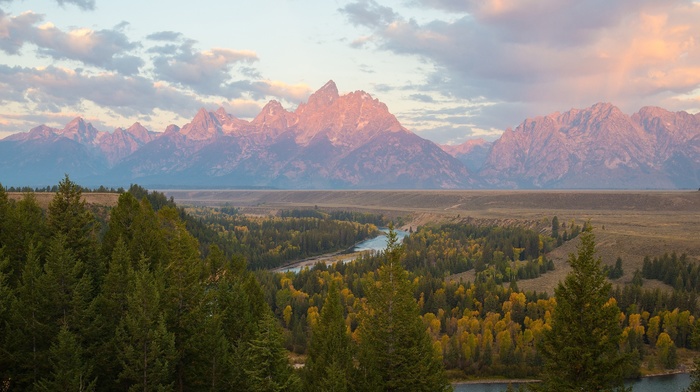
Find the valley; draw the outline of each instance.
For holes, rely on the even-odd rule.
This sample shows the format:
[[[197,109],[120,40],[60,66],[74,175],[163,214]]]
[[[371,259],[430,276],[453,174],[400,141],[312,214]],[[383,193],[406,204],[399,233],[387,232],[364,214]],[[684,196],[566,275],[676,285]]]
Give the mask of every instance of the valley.
[[[641,269],[644,256],[656,257],[668,252],[686,253],[691,260],[700,261],[700,192],[694,191],[445,191],[402,190],[392,191],[295,191],[265,190],[163,190],[168,197],[173,197],[178,204],[217,206],[229,205],[237,207],[244,214],[264,215],[297,208],[318,208],[324,210],[349,210],[384,214],[402,223],[402,228],[408,229],[427,224],[464,222],[488,225],[519,225],[545,232],[551,231],[551,219],[556,215],[560,222],[582,224],[589,219],[595,229],[598,253],[606,265],[613,265],[618,257],[623,258],[624,274],[616,283],[629,282],[635,269]],[[517,282],[522,290],[545,290],[551,293],[556,285],[569,271],[566,261],[568,254],[576,251],[576,241],[570,241],[550,253],[556,269],[537,278]],[[663,283],[653,280],[644,282],[647,288],[664,287]],[[461,277],[467,280],[473,277],[473,270]]]

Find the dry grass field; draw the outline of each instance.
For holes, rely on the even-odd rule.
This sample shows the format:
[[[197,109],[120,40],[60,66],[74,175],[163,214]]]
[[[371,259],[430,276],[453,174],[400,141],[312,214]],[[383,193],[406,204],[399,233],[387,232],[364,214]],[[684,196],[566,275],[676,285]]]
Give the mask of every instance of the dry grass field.
[[[116,205],[118,200],[119,194],[115,193],[83,193],[83,198],[87,204],[91,204],[99,206],[103,206],[112,207]],[[38,203],[42,208],[46,209],[53,198],[55,194],[51,192],[34,193]],[[23,196],[23,193],[15,192],[8,193],[9,198],[16,200],[20,200]]]
[[[523,225],[545,232],[549,231],[551,218],[556,215],[560,222],[570,223],[573,219],[578,225],[590,219],[595,229],[598,253],[606,264],[613,265],[617,257],[622,257],[625,274],[615,283],[627,283],[635,269],[641,268],[644,256],[659,256],[666,252],[686,253],[691,260],[700,261],[700,192],[694,191],[439,191],[295,191],[261,190],[257,191],[221,190],[165,190],[167,196],[173,196],[178,203],[215,206],[228,205],[240,208],[244,213],[259,214],[270,214],[282,209],[305,208],[318,208],[326,210],[342,209],[380,213],[394,217],[402,217],[406,227],[433,223],[466,221],[485,224]],[[570,241],[549,254],[555,262],[556,270],[536,279],[518,282],[521,289],[551,292],[555,286],[568,272],[566,260],[568,254],[576,251],[576,241]],[[645,287],[664,286],[656,281],[645,282]]]

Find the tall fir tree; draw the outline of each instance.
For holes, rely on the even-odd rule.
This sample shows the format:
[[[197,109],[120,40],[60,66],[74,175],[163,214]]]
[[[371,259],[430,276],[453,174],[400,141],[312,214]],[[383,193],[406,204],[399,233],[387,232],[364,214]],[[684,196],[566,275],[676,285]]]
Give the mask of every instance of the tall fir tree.
[[[359,329],[359,339],[358,356],[359,367],[353,388],[359,391],[446,391],[451,389],[446,377],[443,364],[439,355],[433,348],[431,341],[420,318],[418,305],[414,297],[408,274],[401,264],[402,247],[398,243],[397,235],[391,226],[384,264],[378,269],[378,277],[372,286],[367,288],[367,304],[362,314]]]
[[[141,205],[137,199],[127,192],[120,195],[117,204],[110,212],[109,224],[102,240],[102,251],[103,257],[110,258],[118,241],[121,239],[125,244],[130,245],[136,235],[145,234],[136,231],[137,229],[135,222],[141,213]]]
[[[67,242],[67,238],[59,233],[51,239],[48,247],[41,284],[44,289],[42,293],[52,310],[51,316],[56,328],[55,333],[58,333],[58,327],[65,324],[74,330],[86,327],[85,313],[91,300],[91,277],[85,270],[84,264],[76,258]]]
[[[172,390],[174,386],[174,365],[177,361],[173,334],[167,330],[162,303],[163,288],[162,273],[158,270],[150,271],[147,260],[141,259],[138,265],[138,269],[130,273],[130,283],[127,296],[127,310],[117,329],[115,337],[117,349],[117,354],[121,364],[121,371],[119,375],[119,380],[125,382],[129,391],[161,391]]]
[[[26,259],[14,297],[12,301],[9,318],[12,328],[7,330],[4,344],[9,353],[12,376],[12,386],[18,390],[29,390],[46,372],[49,367],[48,356],[51,343],[55,335],[56,320],[51,318],[52,311],[50,303],[45,295],[47,290],[41,263],[35,246],[30,245]]]
[[[75,335],[64,325],[60,330],[56,339],[52,345],[49,352],[50,373],[38,381],[35,388],[40,391],[67,391],[86,392],[95,391],[96,380],[93,374],[93,366],[85,357],[83,349]]]
[[[354,371],[353,355],[350,337],[348,333],[338,289],[335,283],[331,283],[330,287],[322,308],[318,325],[312,328],[312,333],[307,354],[307,358],[303,372],[304,390],[312,392],[318,391],[345,392],[349,390],[349,383]]]
[[[165,237],[168,243],[168,257],[163,269],[166,283],[163,300],[168,328],[175,335],[175,347],[177,354],[177,360],[175,364],[176,390],[183,391],[189,386],[196,385],[204,380],[203,369],[198,365],[207,360],[207,353],[203,346],[207,340],[202,339],[206,318],[210,316],[206,311],[206,301],[205,282],[206,270],[204,262],[199,257],[197,240],[186,230],[185,225],[180,219],[177,210],[173,208],[163,208],[159,212],[164,230]]]
[[[42,242],[49,236],[48,234],[44,212],[40,206],[34,193],[28,192],[23,195],[22,199],[15,204],[15,212],[16,226],[15,243],[10,245],[8,256],[15,267],[16,277],[21,268],[17,267],[22,265],[30,244],[35,244],[39,257],[43,256]]]
[[[104,270],[104,263],[98,253],[97,232],[97,222],[94,216],[87,208],[85,200],[83,200],[81,188],[66,175],[64,179],[59,182],[58,189],[48,207],[47,224],[52,235],[65,235],[66,247],[71,250],[77,259],[84,263],[96,285],[101,281]]]
[[[614,300],[610,300],[611,286],[607,281],[600,257],[595,256],[595,237],[590,227],[580,235],[581,240],[577,254],[570,254],[568,262],[573,269],[555,290],[556,306],[552,316],[551,329],[546,330],[543,342],[539,347],[545,362],[541,376],[543,382],[535,387],[538,391],[605,391],[624,390],[623,380],[627,357],[620,350],[621,328],[619,322],[620,311]]]
[[[300,380],[290,365],[287,352],[283,345],[283,337],[277,321],[269,310],[263,314],[254,338],[248,342],[245,354],[247,360],[244,366],[246,377],[246,390],[252,392],[289,392],[300,391]]]
[[[11,241],[9,237],[12,235],[12,228],[10,216],[11,212],[11,205],[9,197],[4,187],[0,183],[0,248],[4,247],[8,243]]]
[[[120,237],[115,244],[100,291],[90,305],[90,313],[94,319],[87,334],[91,344],[88,348],[88,354],[95,359],[95,372],[98,379],[97,390],[104,391],[120,391],[126,388],[116,380],[120,370],[120,363],[118,357],[113,354],[118,351],[115,339],[115,334],[118,326],[127,309],[127,288],[130,284],[130,274],[133,274],[132,261],[126,244]]]
[[[3,248],[0,247],[0,385],[7,384],[13,375],[10,369],[13,363],[10,359],[10,352],[6,344],[7,331],[10,327],[10,310],[14,297],[14,293],[8,284],[8,270],[9,260],[3,256]]]

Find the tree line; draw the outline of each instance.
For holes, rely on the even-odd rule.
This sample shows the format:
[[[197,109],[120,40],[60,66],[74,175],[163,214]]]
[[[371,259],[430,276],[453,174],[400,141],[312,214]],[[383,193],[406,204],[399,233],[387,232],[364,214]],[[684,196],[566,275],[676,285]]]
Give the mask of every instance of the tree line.
[[[188,230],[179,210],[165,200],[157,211],[147,196],[124,192],[109,215],[107,226],[103,228],[84,202],[80,188],[67,177],[60,183],[46,212],[40,208],[31,192],[18,201],[10,200],[0,185],[0,385],[3,390],[223,390],[276,391],[327,390],[411,390],[436,391],[449,389],[443,366],[422,326],[417,302],[413,298],[405,271],[398,261],[400,249],[389,249],[375,281],[367,283],[368,298],[356,331],[362,331],[364,342],[356,343],[346,328],[332,291],[318,317],[318,322],[310,326],[309,366],[303,372],[292,369],[284,342],[284,331],[268,304],[266,296],[243,256],[228,257],[214,244],[203,258],[198,240]],[[375,324],[376,314],[389,314],[388,323]],[[369,341],[384,341],[382,354]]]

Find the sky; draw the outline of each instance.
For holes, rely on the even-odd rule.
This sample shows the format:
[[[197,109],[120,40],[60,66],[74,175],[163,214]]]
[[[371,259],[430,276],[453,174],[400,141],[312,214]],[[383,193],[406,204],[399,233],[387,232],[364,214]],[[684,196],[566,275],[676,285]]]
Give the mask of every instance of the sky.
[[[496,139],[506,128],[515,127],[526,118],[610,101],[630,115],[644,106],[658,106],[674,111],[700,112],[700,0],[350,0],[263,0],[247,1],[203,0],[196,2],[172,0],[0,0],[0,138],[44,124],[60,128],[79,115],[106,132],[139,122],[151,130],[161,132],[170,124],[185,125],[201,107],[212,110],[222,107],[237,117],[251,120],[269,100],[278,100],[290,112],[329,80],[335,81],[341,94],[362,89],[383,102],[406,128],[439,144],[458,144],[473,138]]]

